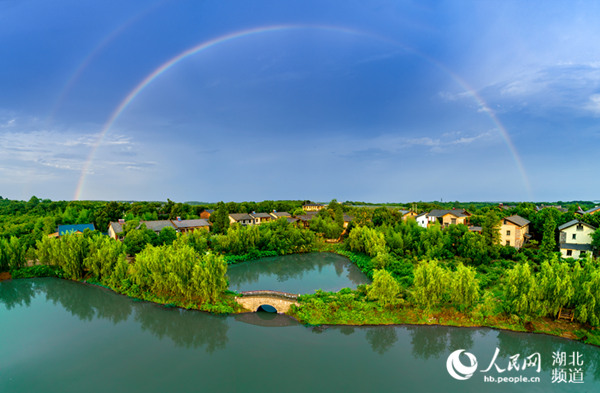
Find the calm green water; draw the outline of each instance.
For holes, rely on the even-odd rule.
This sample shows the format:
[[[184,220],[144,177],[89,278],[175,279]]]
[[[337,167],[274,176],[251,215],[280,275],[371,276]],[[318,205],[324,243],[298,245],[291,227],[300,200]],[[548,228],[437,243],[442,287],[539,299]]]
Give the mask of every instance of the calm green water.
[[[164,308],[150,303],[138,302],[103,289],[51,278],[0,282],[0,392],[325,392],[495,392],[600,391],[600,352],[598,348],[547,336],[499,332],[494,330],[435,327],[337,327],[321,329],[308,328],[283,315],[245,314],[227,317],[220,317],[198,312]],[[496,384],[483,382],[483,376],[501,376],[498,372],[480,373],[489,363],[496,347],[502,349],[497,364],[506,369],[509,354],[528,355],[536,351],[542,355],[541,373],[526,371],[523,375],[541,377],[541,383]],[[552,356],[553,351],[580,353],[583,363],[583,384],[551,384]],[[455,349],[465,349],[478,357],[480,368],[470,380],[462,381],[452,380],[446,369],[446,359]],[[502,376],[519,376],[521,372],[505,371]]]
[[[228,267],[229,288],[236,291],[263,290],[275,290],[299,294],[312,293],[319,288],[325,291],[338,291],[343,288],[355,288],[359,285],[370,283],[369,279],[351,262],[345,257],[331,253],[313,253],[309,254],[298,254],[267,258],[235,265]]]

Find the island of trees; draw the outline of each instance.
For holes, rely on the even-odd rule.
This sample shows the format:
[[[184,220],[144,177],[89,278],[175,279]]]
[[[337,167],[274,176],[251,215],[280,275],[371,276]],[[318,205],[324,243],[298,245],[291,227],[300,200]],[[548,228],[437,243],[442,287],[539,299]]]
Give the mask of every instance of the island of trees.
[[[282,218],[258,225],[230,224],[229,213],[288,211],[294,216],[304,215],[302,208],[308,201],[274,201],[206,204],[198,203],[148,202],[49,201],[32,197],[28,202],[0,199],[0,273],[5,278],[52,276],[102,285],[122,294],[159,303],[220,313],[242,312],[235,300],[236,293],[227,290],[226,265],[270,256],[310,252],[335,252],[346,256],[372,279],[372,284],[333,293],[320,291],[299,297],[300,305],[292,310],[293,317],[310,324],[398,324],[407,323],[486,326],[557,334],[595,344],[600,343],[596,328],[600,323],[600,269],[592,253],[581,259],[563,258],[558,251],[558,226],[576,219],[600,228],[600,214],[577,214],[592,207],[592,203],[582,201],[541,208],[533,203],[518,203],[499,206],[495,203],[415,203],[394,206],[332,201],[308,223]],[[476,232],[461,224],[442,226],[434,222],[425,229],[401,213],[410,208],[419,212],[434,209],[466,209],[471,213],[470,224],[482,228]],[[516,214],[530,221],[532,237],[520,249],[499,244],[499,225],[501,218]],[[156,233],[141,222],[162,219],[195,219],[210,210],[211,229],[178,233],[171,227]],[[93,223],[97,230],[51,238],[58,225]],[[106,235],[109,223],[123,219],[123,241],[114,240]],[[562,310],[572,311],[572,321],[555,320]],[[595,230],[592,245],[597,252],[600,248],[600,230]],[[345,228],[344,216],[353,217]]]

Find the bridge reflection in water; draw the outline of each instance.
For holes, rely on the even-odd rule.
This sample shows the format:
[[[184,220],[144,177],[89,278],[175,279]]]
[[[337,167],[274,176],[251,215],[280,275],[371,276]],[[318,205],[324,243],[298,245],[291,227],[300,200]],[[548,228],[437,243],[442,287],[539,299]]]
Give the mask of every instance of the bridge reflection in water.
[[[236,301],[246,309],[255,312],[260,309],[267,311],[281,313],[285,313],[289,311],[291,305],[298,305],[297,299],[298,295],[285,292],[265,290],[259,291],[247,291],[239,293],[243,296],[236,297]]]

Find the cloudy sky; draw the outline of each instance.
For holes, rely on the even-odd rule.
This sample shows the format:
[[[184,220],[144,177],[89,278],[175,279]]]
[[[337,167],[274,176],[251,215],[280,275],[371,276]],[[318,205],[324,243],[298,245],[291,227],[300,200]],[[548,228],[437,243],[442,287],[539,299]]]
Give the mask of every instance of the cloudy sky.
[[[119,199],[192,201],[296,199],[386,202],[432,201],[600,200],[600,22],[600,3],[593,1],[573,2],[473,1],[262,1],[124,1],[0,0],[0,196],[27,200],[31,195],[54,199]]]

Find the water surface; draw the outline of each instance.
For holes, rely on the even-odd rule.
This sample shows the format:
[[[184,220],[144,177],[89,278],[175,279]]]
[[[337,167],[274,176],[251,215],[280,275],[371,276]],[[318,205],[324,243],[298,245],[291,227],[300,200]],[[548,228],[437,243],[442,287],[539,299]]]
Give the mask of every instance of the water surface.
[[[145,302],[138,302],[103,289],[73,282],[49,278],[0,282],[0,392],[302,392],[595,392],[600,391],[600,352],[598,348],[549,336],[503,332],[493,330],[419,326],[409,327],[347,327],[313,328],[306,327],[283,315],[249,313],[227,317],[163,307]],[[505,368],[509,355],[539,352],[542,357],[541,374],[526,370],[523,375],[540,377],[542,382],[533,384],[499,384],[483,382],[483,376],[501,376],[497,371],[484,374],[479,371],[489,364],[496,347],[502,349],[497,364]],[[552,383],[552,355],[553,351],[582,354],[584,384]],[[445,368],[448,355],[458,349],[465,349],[477,357],[481,366],[470,380],[462,381],[452,379]],[[505,371],[502,375],[513,376],[522,374]]]
[[[355,288],[361,284],[367,284],[371,281],[346,257],[331,253],[308,253],[266,258],[234,265],[228,267],[229,288],[236,291],[263,290],[274,290],[300,294],[313,293],[318,289],[326,291],[338,291],[343,288]]]

